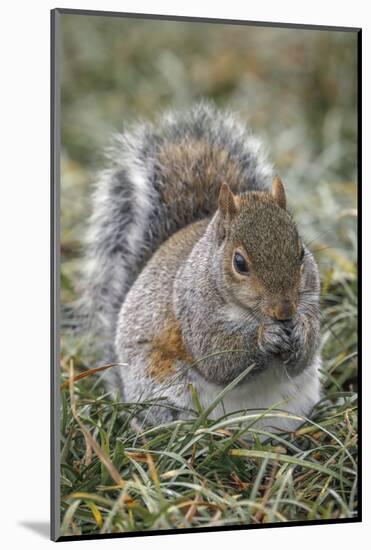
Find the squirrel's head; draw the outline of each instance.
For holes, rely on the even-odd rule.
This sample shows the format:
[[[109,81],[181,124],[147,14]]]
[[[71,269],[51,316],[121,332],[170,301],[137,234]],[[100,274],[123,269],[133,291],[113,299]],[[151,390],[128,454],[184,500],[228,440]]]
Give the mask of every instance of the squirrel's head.
[[[254,191],[235,196],[227,184],[223,183],[220,190],[218,211],[215,219],[219,254],[222,265],[221,273],[223,284],[228,290],[228,294],[236,304],[277,320],[288,320],[294,316],[298,307],[300,283],[304,273],[306,252],[292,217],[286,209],[286,199],[285,190],[280,178],[275,177],[271,191],[263,192]]]

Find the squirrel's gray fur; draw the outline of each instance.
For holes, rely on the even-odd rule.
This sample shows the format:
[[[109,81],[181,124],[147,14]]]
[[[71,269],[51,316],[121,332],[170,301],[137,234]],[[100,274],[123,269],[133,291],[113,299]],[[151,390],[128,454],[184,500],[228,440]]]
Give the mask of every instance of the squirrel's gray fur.
[[[187,110],[166,113],[153,123],[138,123],[116,138],[109,155],[109,168],[100,175],[95,192],[88,236],[86,270],[83,286],[83,304],[97,340],[102,343],[99,352],[102,362],[119,361],[125,365],[111,369],[110,380],[111,389],[118,389],[127,400],[164,398],[163,405],[170,404],[185,411],[192,407],[188,384],[195,386],[205,407],[229,383],[251,363],[255,365],[251,373],[224,400],[226,411],[264,407],[292,400],[286,409],[296,414],[308,414],[319,396],[319,278],[316,263],[307,247],[299,281],[298,236],[295,224],[285,208],[280,208],[270,191],[273,178],[273,169],[267,162],[259,141],[233,115],[220,111],[210,103],[203,102]],[[248,244],[257,283],[250,288],[229,273],[226,259],[238,242]],[[274,322],[265,315],[275,300],[275,294],[297,302],[295,315],[290,323]],[[163,421],[174,417],[167,407],[158,405],[152,409],[152,419]],[[291,427],[299,421],[280,420],[270,422],[279,427]],[[220,355],[213,353],[234,348],[241,350]],[[224,194],[227,202],[223,205],[221,185],[227,183]],[[186,411],[177,416],[189,416]]]
[[[193,222],[212,215],[216,209],[220,185],[223,180],[223,173],[215,184],[214,193],[209,195],[204,193],[202,210],[192,208],[192,204],[165,204],[160,201],[159,190],[167,183],[162,180],[162,168],[157,154],[164,146],[182,141],[202,140],[229,151],[231,156],[239,165],[244,175],[239,192],[249,189],[264,189],[271,184],[272,169],[266,160],[260,142],[245,129],[232,115],[220,112],[210,102],[201,102],[191,109],[180,112],[166,112],[156,123],[143,122],[135,124],[125,132],[114,136],[113,142],[107,152],[109,167],[101,173],[96,185],[86,246],[85,275],[83,283],[83,306],[105,347],[104,360],[113,360],[115,355],[112,347],[118,311],[128,290],[146,262],[163,242],[178,230]],[[179,181],[179,191],[181,195],[183,182]]]

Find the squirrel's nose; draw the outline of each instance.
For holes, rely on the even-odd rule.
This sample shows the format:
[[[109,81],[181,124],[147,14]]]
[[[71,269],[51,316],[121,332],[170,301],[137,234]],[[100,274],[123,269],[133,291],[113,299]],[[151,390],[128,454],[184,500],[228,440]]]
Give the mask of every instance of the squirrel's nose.
[[[279,302],[273,307],[268,309],[268,314],[276,320],[282,321],[289,320],[293,317],[296,311],[296,307],[292,301],[285,299]]]

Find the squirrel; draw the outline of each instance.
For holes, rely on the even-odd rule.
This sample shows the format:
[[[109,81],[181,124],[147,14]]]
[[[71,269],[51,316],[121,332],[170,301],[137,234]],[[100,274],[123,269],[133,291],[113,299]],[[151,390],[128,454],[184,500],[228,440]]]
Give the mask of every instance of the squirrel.
[[[294,430],[302,421],[300,416],[308,416],[321,395],[320,369],[321,365],[319,296],[320,290],[319,272],[314,257],[300,236],[292,216],[287,209],[284,185],[266,159],[261,143],[234,114],[220,110],[213,104],[203,101],[187,109],[162,113],[155,122],[138,122],[115,138],[109,153],[109,166],[97,180],[88,235],[86,271],[84,281],[84,304],[95,330],[95,339],[102,342],[101,359],[106,362],[117,361],[120,365],[109,371],[108,386],[128,402],[153,401],[148,418],[155,423],[191,418],[194,411],[192,388],[196,390],[202,407],[208,407],[222,390],[251,365],[250,370],[213,410],[210,416],[249,410],[260,411],[274,406],[290,414],[267,415],[257,424],[275,430]]]

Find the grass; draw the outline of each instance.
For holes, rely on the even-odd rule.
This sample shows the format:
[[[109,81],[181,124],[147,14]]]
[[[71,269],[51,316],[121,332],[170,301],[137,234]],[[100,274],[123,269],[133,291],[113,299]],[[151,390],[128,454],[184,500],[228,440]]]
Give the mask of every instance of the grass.
[[[103,385],[95,375],[72,382],[71,367],[77,375],[73,358],[65,358],[63,380],[71,387],[62,389],[61,444],[62,535],[124,532],[281,522],[355,517],[357,513],[357,463],[356,324],[357,314],[355,281],[330,286],[322,311],[325,319],[323,327],[325,393],[311,419],[305,419],[296,433],[282,433],[273,436],[256,428],[257,415],[245,410],[236,418],[225,416],[212,421],[201,409],[195,419],[156,426],[139,425],[132,420],[139,409],[146,411],[151,407],[151,402],[129,403],[109,399]],[[278,409],[260,414],[283,415]]]
[[[160,109],[187,105],[202,97],[212,98],[221,107],[233,108],[262,137],[286,186],[289,203],[305,242],[313,248],[320,268],[322,284],[323,399],[296,432],[269,436],[256,429],[256,418],[248,411],[241,411],[239,418],[222,417],[212,421],[201,409],[196,419],[139,429],[133,418],[139,408],[149,410],[151,403],[134,404],[109,399],[98,373],[77,379],[71,387],[71,369],[76,377],[97,364],[82,340],[76,340],[64,330],[61,335],[61,397],[61,531],[65,535],[242,525],[356,517],[358,506],[357,483],[357,277],[356,248],[356,97],[355,34],[213,25],[182,23],[136,22],[107,18],[62,16],[61,297],[63,305],[75,300],[81,272],[81,242],[90,208],[91,182],[102,165],[101,152],[112,130],[122,130],[122,122],[140,116],[152,118]]]

